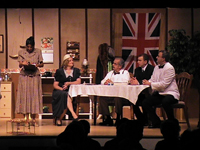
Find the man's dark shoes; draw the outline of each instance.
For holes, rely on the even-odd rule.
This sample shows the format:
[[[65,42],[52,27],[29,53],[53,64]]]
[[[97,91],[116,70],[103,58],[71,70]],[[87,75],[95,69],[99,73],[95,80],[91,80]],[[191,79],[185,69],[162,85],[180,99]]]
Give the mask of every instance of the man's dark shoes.
[[[73,119],[73,121],[79,121],[79,120],[78,116],[77,118]]]
[[[157,128],[160,128],[160,124],[153,124],[155,125],[152,124],[147,127],[151,129]]]
[[[104,126],[113,126],[113,120],[111,119],[106,119],[106,120],[100,123],[99,124],[99,125]]]

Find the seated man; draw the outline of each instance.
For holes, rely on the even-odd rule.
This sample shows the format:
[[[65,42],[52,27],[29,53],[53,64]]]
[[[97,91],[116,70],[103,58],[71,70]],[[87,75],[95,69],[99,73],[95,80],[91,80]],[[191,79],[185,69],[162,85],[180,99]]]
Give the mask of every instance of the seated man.
[[[103,115],[103,116],[107,118],[101,122],[100,125],[108,125],[112,126],[113,124],[113,120],[111,119],[109,110],[108,105],[110,103],[114,103],[115,107],[115,111],[117,114],[117,119],[119,120],[122,113],[122,107],[124,103],[128,103],[129,101],[122,98],[116,97],[100,97],[99,100],[99,113]],[[118,57],[116,57],[113,63],[113,70],[109,72],[108,73],[105,77],[101,82],[101,84],[107,85],[112,84],[115,82],[126,82],[128,85],[129,79],[130,81],[130,76],[128,71],[123,69],[124,65],[124,61],[122,58]]]
[[[153,66],[149,64],[149,59],[148,55],[144,53],[144,54],[139,55],[138,58],[137,62],[139,66],[135,69],[134,76],[135,77],[131,78],[130,83],[132,85],[137,85],[142,84],[142,80],[147,79],[145,80],[149,80],[150,79],[153,72],[154,68]],[[143,114],[140,110],[139,106],[143,105],[142,104],[142,102],[148,95],[149,94],[148,89],[143,90],[140,94],[139,93],[138,99],[136,103],[136,105],[133,105],[133,109],[136,116],[138,120],[142,121],[145,124],[143,125],[148,125],[148,121],[147,114],[145,110],[143,110]]]
[[[170,58],[169,52],[162,50],[158,52],[157,61],[158,65],[155,66],[153,73],[150,79],[151,80],[143,80],[143,84],[151,86],[151,87],[153,91],[152,95],[147,98],[142,102],[142,106],[143,110],[146,110],[149,116],[150,121],[152,121],[152,125],[149,126],[149,128],[160,128],[160,123],[161,123],[160,119],[156,114],[156,110],[155,112],[154,106],[162,104],[162,106],[164,109],[166,113],[169,120],[172,120],[176,118],[174,116],[172,104],[174,104],[178,102],[180,95],[178,87],[176,83],[175,76],[175,70],[173,66],[169,63],[169,56]]]

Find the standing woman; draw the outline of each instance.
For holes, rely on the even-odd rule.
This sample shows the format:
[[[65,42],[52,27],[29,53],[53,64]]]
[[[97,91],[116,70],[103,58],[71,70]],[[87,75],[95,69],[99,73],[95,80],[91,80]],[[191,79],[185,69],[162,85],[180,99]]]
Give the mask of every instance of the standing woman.
[[[37,49],[35,49],[35,42],[33,37],[31,35],[26,41],[26,50],[20,50],[18,53],[18,57],[19,67],[22,68],[20,72],[18,86],[17,99],[16,104],[16,108],[15,112],[24,114],[24,115],[27,120],[27,124],[29,121],[29,115],[30,113],[33,120],[34,125],[36,125],[35,119],[36,115],[43,112],[43,110],[42,105],[43,107],[42,98],[42,92],[41,81],[40,72],[38,68],[39,67],[43,67],[43,59],[42,55],[41,50]],[[35,65],[35,67],[29,68],[30,65]]]
[[[68,94],[69,86],[72,84],[80,84],[81,82],[80,75],[80,71],[79,69],[74,67],[74,65],[73,58],[68,54],[66,54],[63,59],[63,63],[61,68],[56,70],[56,72],[54,76],[55,78],[54,85],[53,83],[54,88],[52,96],[53,96],[52,106],[53,110],[53,116],[55,120],[55,125],[60,126],[62,125],[62,120],[67,111],[67,107],[68,108],[72,115],[74,119],[74,120],[78,120],[78,116],[76,114],[73,109],[72,100],[70,96]]]

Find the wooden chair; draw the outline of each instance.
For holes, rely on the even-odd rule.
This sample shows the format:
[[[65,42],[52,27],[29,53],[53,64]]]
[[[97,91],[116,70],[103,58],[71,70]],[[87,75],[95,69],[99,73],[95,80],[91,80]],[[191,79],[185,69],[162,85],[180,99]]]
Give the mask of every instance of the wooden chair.
[[[182,73],[176,75],[176,81],[180,94],[180,98],[177,104],[173,104],[173,108],[175,109],[179,108],[177,109],[183,109],[184,114],[188,128],[190,128],[190,126],[188,114],[188,109],[187,102],[190,91],[192,81],[193,77],[192,73],[191,75],[186,72],[182,72]],[[161,106],[161,113],[163,116],[164,120],[166,119],[165,112],[164,114],[164,110]]]
[[[92,101],[90,96],[86,95],[79,95],[78,97],[77,95],[76,101],[77,107],[76,112],[77,116],[82,115],[88,115],[90,120],[91,118],[92,120],[92,114],[93,116],[92,109],[93,109],[92,106]],[[89,113],[79,113],[79,108],[81,100],[81,97],[88,97],[89,101]],[[90,75],[86,77],[82,76],[80,77],[81,79],[81,84],[85,83],[83,82],[91,84],[93,83],[93,78],[92,74],[88,74]]]

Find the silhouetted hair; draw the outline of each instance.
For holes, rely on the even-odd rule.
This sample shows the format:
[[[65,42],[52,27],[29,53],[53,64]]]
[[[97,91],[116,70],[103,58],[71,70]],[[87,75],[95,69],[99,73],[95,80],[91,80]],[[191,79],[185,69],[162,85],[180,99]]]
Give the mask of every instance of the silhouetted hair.
[[[160,128],[161,132],[162,133],[164,138],[167,139],[178,138],[179,136],[180,129],[179,122],[177,119],[172,119],[174,120],[166,120],[162,123]]]
[[[170,56],[169,52],[164,50],[162,50],[158,51],[162,53],[162,58],[165,58],[165,61],[168,62],[169,62]]]
[[[90,132],[90,125],[88,121],[86,120],[81,120],[78,122],[81,122],[84,128],[85,132],[86,135],[87,133],[87,136]]]
[[[124,135],[126,138],[130,138],[134,141],[140,141],[142,139],[143,135],[143,131],[144,127],[140,121],[136,120],[128,120],[125,125],[124,128]]]
[[[143,59],[147,61],[147,64],[149,62],[149,58],[148,54],[144,53],[142,55],[141,53],[138,57],[144,56],[143,57]]]

